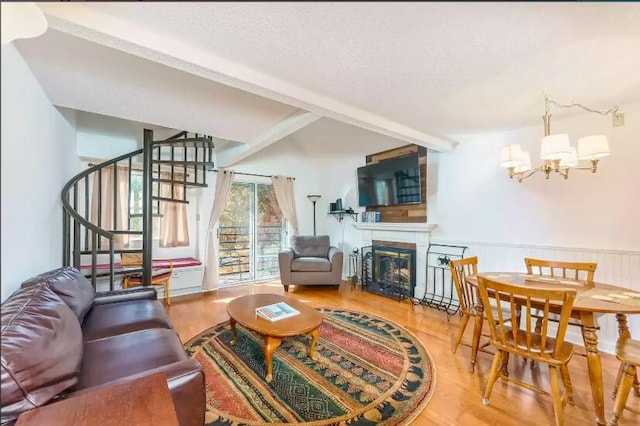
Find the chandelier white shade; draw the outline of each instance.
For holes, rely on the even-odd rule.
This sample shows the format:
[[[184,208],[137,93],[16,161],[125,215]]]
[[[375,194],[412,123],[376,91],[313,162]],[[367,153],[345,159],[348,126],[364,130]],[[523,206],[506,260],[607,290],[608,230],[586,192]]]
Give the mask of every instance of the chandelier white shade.
[[[563,133],[546,136],[542,138],[541,145],[541,159],[546,160],[559,160],[567,158],[571,155],[571,148],[568,134]]]
[[[507,145],[502,147],[500,153],[500,167],[508,168],[509,167],[515,167],[521,164],[522,160],[522,154],[521,147],[518,145],[512,144],[514,145]]]
[[[606,135],[593,135],[584,137],[578,140],[578,151],[579,153],[578,158],[582,160],[596,160],[608,156],[610,152],[608,141]]]
[[[586,111],[601,114],[599,115],[617,114],[618,106],[605,111],[594,110],[577,103],[566,105],[555,102],[549,95],[545,95],[545,113],[542,118],[544,122],[544,136],[541,141],[540,150],[541,165],[535,168],[531,167],[531,158],[529,153],[522,150],[521,145],[513,144],[503,146],[500,151],[500,167],[507,168],[510,178],[516,177],[520,182],[538,172],[543,172],[548,180],[552,172],[558,173],[567,179],[569,175],[569,170],[590,170],[596,173],[598,161],[610,154],[609,144],[606,136],[601,134],[583,137],[579,139],[577,148],[571,145],[569,135],[565,133],[551,134],[550,129],[550,117],[549,108],[551,104],[563,108],[579,107]],[[587,160],[591,162],[590,167],[579,167],[579,160]]]

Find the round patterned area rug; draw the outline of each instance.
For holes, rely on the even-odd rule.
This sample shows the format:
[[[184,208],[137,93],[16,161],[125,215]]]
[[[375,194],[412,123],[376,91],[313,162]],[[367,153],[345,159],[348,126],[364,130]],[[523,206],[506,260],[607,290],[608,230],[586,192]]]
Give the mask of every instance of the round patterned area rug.
[[[238,341],[234,347],[230,345],[231,336],[230,325],[227,321],[205,331],[185,344],[186,351],[202,365],[205,373],[207,410],[205,421],[206,425],[262,425],[266,423],[304,423],[312,425],[407,425],[425,408],[434,393],[436,381],[435,363],[429,353],[411,333],[399,325],[367,313],[335,308],[322,308],[324,317],[313,359],[307,357],[311,336],[305,335],[285,339],[273,355],[273,382],[265,382],[266,369],[261,337],[237,325]]]

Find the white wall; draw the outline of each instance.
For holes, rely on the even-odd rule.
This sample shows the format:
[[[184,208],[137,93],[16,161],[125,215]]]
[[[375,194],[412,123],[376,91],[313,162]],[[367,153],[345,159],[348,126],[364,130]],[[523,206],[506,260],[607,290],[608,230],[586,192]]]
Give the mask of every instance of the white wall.
[[[545,180],[543,175],[535,175],[522,183],[508,179],[506,170],[498,168],[498,154],[500,146],[510,143],[518,143],[531,152],[533,165],[538,160],[542,126],[504,134],[468,136],[451,154],[436,154],[439,171],[437,181],[437,224],[436,237],[446,239],[601,249],[632,250],[640,251],[640,170],[638,163],[640,155],[640,103],[620,106],[627,118],[624,127],[611,127],[611,117],[602,117],[592,114],[584,114],[561,120],[552,119],[551,132],[567,132],[575,145],[578,137],[596,133],[608,134],[612,155],[601,160],[596,175],[586,171],[573,171],[567,181],[557,175]]]
[[[14,45],[2,45],[1,60],[1,92],[2,114],[1,146],[2,206],[1,231],[2,250],[1,255],[1,297],[3,301],[26,279],[36,274],[61,266],[62,258],[62,220],[60,195],[62,187],[78,168],[76,155],[74,117],[70,111],[61,112],[52,105]]]

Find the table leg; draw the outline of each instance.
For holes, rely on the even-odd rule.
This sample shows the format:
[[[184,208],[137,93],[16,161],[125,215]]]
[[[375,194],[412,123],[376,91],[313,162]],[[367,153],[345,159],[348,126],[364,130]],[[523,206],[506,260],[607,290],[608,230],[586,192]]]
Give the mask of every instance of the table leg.
[[[619,337],[631,338],[631,335],[628,326],[627,318],[625,314],[617,313],[616,317],[618,324]],[[636,373],[633,384],[634,392],[635,396],[640,396],[640,384]],[[621,364],[620,370],[618,374],[618,380],[615,382],[618,383],[620,378],[622,374],[623,369]],[[615,396],[617,389],[614,389],[613,395]]]
[[[273,353],[280,344],[282,339],[276,337],[270,336],[265,336],[263,348],[266,360],[266,365],[267,369],[266,380],[269,384],[272,380],[272,357]]]
[[[230,341],[230,345],[234,346],[237,342],[237,338],[236,321],[232,318],[230,318],[230,326],[232,334],[232,340]]]
[[[595,316],[592,312],[581,312],[582,333],[586,351],[593,400],[596,413],[596,424],[601,425],[606,425],[604,409],[604,403],[603,384],[601,360],[598,351],[597,332],[598,328]]]
[[[474,331],[472,340],[471,359],[471,372],[474,372],[481,335],[482,330],[483,326],[483,318],[484,316],[482,303],[478,303],[476,307],[476,315],[474,325]]]
[[[314,351],[319,335],[318,327],[311,332],[312,338],[309,349],[309,358],[313,359],[314,353]]]

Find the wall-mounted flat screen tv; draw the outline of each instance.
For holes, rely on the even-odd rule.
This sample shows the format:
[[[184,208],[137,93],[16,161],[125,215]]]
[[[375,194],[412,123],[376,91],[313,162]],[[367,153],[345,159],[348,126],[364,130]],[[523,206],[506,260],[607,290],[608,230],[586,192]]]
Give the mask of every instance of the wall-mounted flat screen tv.
[[[369,207],[374,206],[384,206],[421,203],[421,192],[419,158],[417,153],[411,155],[387,160],[357,168],[358,180],[359,206]]]

